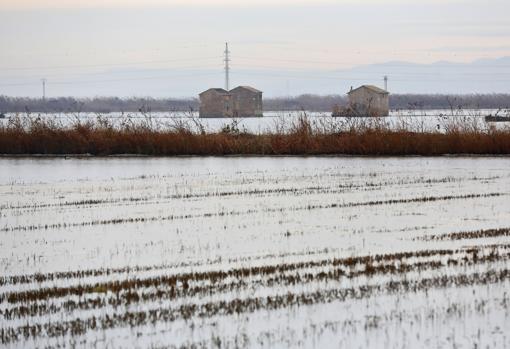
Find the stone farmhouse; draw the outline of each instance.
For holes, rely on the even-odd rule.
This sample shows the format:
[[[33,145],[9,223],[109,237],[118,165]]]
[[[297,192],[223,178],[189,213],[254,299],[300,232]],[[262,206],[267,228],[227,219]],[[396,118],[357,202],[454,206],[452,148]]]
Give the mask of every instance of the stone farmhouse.
[[[262,98],[262,92],[252,87],[246,86],[239,86],[229,91],[221,88],[211,88],[199,94],[200,104],[199,116],[202,118],[243,117],[263,117]]]
[[[363,85],[348,92],[349,104],[349,109],[355,114],[362,116],[389,116],[389,92],[373,85]]]

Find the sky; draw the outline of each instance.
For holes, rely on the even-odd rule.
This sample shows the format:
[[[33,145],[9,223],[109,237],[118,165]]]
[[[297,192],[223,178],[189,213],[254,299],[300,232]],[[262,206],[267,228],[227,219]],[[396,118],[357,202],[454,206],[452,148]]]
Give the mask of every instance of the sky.
[[[353,78],[351,72],[360,66],[392,62],[408,62],[428,65],[439,62],[469,63],[482,59],[496,59],[510,55],[510,22],[507,17],[510,7],[508,0],[465,1],[461,0],[298,0],[172,0],[87,0],[0,0],[0,94],[18,96],[41,96],[41,79],[47,79],[47,94],[55,96],[133,96],[180,97],[194,96],[211,85],[223,87],[223,57],[224,43],[229,42],[232,61],[231,79],[233,84],[252,85],[256,83],[273,96],[302,93],[308,85],[308,93],[333,94],[343,92],[346,86],[365,82],[379,84],[384,72],[365,73]],[[428,72],[394,71],[393,87],[400,92],[420,92],[419,87],[397,82],[403,73],[407,79],[418,79]],[[510,75],[507,70],[493,70],[500,80],[508,79],[510,87]],[[454,92],[455,85],[442,83],[437,89]],[[474,85],[468,92],[491,92],[485,85],[482,91]],[[306,84],[302,82],[303,74],[315,77]],[[443,81],[454,80],[458,76],[443,76]],[[505,88],[502,82],[495,93]],[[402,69],[410,69],[408,65],[402,64]],[[476,82],[476,70],[471,79]],[[338,84],[332,82],[338,75]],[[481,78],[490,79],[490,74]]]

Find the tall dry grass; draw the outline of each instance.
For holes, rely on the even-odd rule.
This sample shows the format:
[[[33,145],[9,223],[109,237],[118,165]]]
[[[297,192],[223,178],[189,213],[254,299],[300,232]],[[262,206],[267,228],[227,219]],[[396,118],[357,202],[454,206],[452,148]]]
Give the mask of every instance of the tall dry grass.
[[[404,119],[399,127],[390,128],[384,122],[352,119],[340,123],[325,119],[321,121],[312,120],[304,114],[297,119],[287,120],[283,119],[276,122],[272,130],[257,135],[240,129],[236,121],[217,132],[208,132],[198,119],[179,119],[163,128],[156,120],[148,117],[137,123],[128,118],[114,125],[110,119],[99,116],[94,121],[77,118],[73,121],[65,124],[55,119],[26,116],[14,116],[0,126],[0,153],[8,155],[25,154],[75,154],[108,155],[131,154],[157,156],[196,155],[353,155],[381,156],[398,155],[487,154],[510,154],[510,130],[484,126],[477,121],[449,121],[441,125],[441,132],[417,127],[410,131]]]

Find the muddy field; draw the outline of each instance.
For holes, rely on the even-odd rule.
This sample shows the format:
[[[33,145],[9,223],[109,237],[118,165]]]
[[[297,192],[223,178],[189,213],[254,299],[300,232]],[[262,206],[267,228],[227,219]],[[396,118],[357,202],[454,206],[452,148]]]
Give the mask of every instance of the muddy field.
[[[0,338],[2,346],[15,348],[38,347],[84,347],[221,348],[322,348],[326,347],[499,348],[510,347],[510,158],[384,158],[288,157],[198,158],[0,159]]]

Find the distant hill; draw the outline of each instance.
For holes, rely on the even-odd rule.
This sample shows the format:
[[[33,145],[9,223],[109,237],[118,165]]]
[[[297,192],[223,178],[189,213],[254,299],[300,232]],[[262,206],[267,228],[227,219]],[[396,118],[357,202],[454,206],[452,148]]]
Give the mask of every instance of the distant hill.
[[[454,94],[489,93],[510,93],[510,56],[497,59],[484,59],[475,61],[471,63],[455,63],[443,61],[430,64],[418,64],[398,61],[357,67],[347,70],[337,72],[341,74],[348,74],[361,79],[365,78],[376,83],[379,76],[379,85],[382,85],[382,76],[386,74],[389,78],[389,90],[394,93],[431,93]]]
[[[510,56],[494,59],[482,59],[469,63],[456,63],[443,61],[430,64],[420,64],[401,61],[395,61],[354,67],[347,69],[326,70],[316,69],[297,70],[269,68],[259,69],[244,69],[236,66],[234,56],[231,74],[231,85],[251,85],[263,91],[265,97],[276,97],[295,96],[305,94],[328,95],[344,95],[350,87],[365,84],[373,84],[383,87],[383,76],[389,76],[389,91],[394,94],[473,94],[510,93]],[[99,74],[83,75],[71,79],[47,80],[47,96],[73,96],[78,97],[111,96],[125,97],[138,96],[148,96],[156,98],[190,98],[197,97],[198,93],[210,87],[223,87],[223,72],[220,65],[217,69],[151,69],[129,68],[107,70]],[[0,88],[0,95],[23,96],[40,96],[41,91],[40,82],[32,77],[28,77],[12,83],[8,78],[2,79],[3,84]]]

